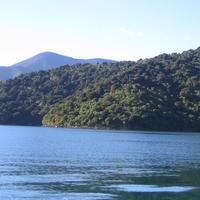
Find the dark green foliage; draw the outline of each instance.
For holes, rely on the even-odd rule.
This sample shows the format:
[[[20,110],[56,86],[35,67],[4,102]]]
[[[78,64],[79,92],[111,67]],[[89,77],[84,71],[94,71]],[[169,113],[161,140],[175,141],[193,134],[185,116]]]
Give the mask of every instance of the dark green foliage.
[[[107,65],[98,65],[94,66],[89,64],[83,64],[85,65],[66,66],[51,70],[47,71],[34,72],[29,74],[25,74],[13,79],[8,80],[0,85],[0,124],[30,125],[41,125],[43,116],[47,113],[51,105],[61,101],[64,98],[85,87],[89,84],[92,84],[96,81],[103,76],[105,77],[109,77],[111,73],[109,64]],[[116,69],[112,70],[112,72],[117,71],[117,66]]]
[[[130,129],[178,131],[200,131],[200,47],[199,49],[187,51],[181,54],[161,55],[151,59],[140,60],[137,62],[124,62],[92,65],[90,64],[70,66],[64,66],[60,68],[48,71],[44,71],[23,75],[1,84],[0,89],[0,124],[7,124],[41,125],[42,121],[44,125],[51,126],[76,127],[90,127],[107,128]]]

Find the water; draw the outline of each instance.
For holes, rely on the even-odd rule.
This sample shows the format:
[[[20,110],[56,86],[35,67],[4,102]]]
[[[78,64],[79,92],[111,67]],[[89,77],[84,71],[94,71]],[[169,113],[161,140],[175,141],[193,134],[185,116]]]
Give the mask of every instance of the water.
[[[22,200],[20,199],[49,200],[173,200],[200,200],[200,134],[190,133],[165,133],[143,132],[108,131],[73,129],[58,129],[44,128],[0,126],[0,199],[7,200]]]

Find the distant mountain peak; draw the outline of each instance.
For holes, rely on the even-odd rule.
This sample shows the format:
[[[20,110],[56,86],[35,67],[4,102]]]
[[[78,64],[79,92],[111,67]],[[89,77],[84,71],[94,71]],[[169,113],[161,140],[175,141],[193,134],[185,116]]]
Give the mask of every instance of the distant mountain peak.
[[[72,65],[80,63],[81,64],[88,63],[93,64],[107,62],[117,62],[112,60],[99,58],[89,59],[79,59],[67,56],[62,55],[54,52],[49,51],[45,51],[35,55],[27,59],[10,66],[11,67],[6,68],[0,67],[0,80],[4,80],[15,77],[16,76],[20,74],[25,73],[42,70],[46,70],[54,68],[65,65]]]
[[[72,58],[72,57],[67,56],[53,52],[49,51],[44,51],[46,52],[42,52],[37,54],[30,58],[37,57],[43,57],[56,56],[61,56],[65,57]]]
[[[71,57],[48,51],[44,52],[42,52],[32,57],[20,62],[13,65],[10,67],[27,67],[31,68],[35,67],[39,69],[48,69],[54,67],[58,67],[62,65],[67,65],[65,64],[71,65],[75,64],[80,63],[82,64],[87,62],[93,64],[97,63],[98,62],[102,63],[103,62],[114,62],[116,61],[105,59],[100,58],[88,59],[79,59]]]

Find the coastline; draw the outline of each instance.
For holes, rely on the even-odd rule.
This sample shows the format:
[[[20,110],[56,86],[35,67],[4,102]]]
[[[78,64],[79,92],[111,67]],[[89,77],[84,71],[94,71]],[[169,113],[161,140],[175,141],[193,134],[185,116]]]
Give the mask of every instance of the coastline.
[[[61,126],[56,126],[38,125],[18,125],[0,124],[0,128],[1,126],[18,127],[27,127],[40,128],[44,128],[61,129],[80,129],[87,130],[106,131],[126,132],[130,132],[131,133],[135,132],[140,133],[146,133],[165,134],[171,134],[169,133],[178,134],[189,134],[193,133],[196,134],[200,134],[200,131],[184,130],[181,131],[177,130],[172,131],[166,130],[158,130],[134,129],[124,129],[126,128],[117,129],[106,127],[93,127],[81,126],[83,127],[75,126],[67,126],[69,127]]]

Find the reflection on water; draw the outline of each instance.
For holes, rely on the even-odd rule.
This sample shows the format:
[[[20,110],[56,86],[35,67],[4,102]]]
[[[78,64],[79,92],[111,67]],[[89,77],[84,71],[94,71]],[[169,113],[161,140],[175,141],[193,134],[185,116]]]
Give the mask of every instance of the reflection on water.
[[[161,192],[186,192],[195,189],[194,187],[186,186],[165,186],[149,185],[112,185],[108,187],[111,188],[118,189],[119,191],[130,192]]]
[[[183,134],[171,133],[160,133],[113,131],[86,130],[76,129],[56,129],[25,127],[16,127],[0,126],[0,199],[10,200],[27,199],[83,200],[145,200],[200,200],[200,134],[188,133]]]

